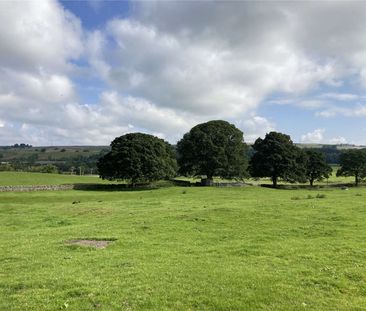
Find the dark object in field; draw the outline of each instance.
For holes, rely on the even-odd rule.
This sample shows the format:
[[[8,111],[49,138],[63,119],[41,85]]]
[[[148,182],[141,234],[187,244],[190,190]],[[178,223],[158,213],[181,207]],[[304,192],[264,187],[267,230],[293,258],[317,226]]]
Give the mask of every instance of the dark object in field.
[[[72,204],[76,204],[81,203],[81,201],[73,201]]]
[[[345,186],[343,186],[342,185],[341,190],[349,190],[349,188]]]
[[[69,240],[64,242],[69,245],[74,245],[90,247],[94,247],[98,249],[102,249],[106,248],[109,244],[113,242],[115,240],[103,240],[83,239],[80,239],[76,240]]]

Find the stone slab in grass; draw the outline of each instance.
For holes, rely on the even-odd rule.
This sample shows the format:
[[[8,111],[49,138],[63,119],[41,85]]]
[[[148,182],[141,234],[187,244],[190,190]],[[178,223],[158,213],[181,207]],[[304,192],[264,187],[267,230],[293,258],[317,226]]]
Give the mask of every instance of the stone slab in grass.
[[[96,239],[76,239],[72,240],[69,240],[65,241],[66,244],[71,245],[75,245],[87,247],[93,247],[99,249],[103,249],[107,247],[107,246],[115,241],[114,239],[94,240]]]

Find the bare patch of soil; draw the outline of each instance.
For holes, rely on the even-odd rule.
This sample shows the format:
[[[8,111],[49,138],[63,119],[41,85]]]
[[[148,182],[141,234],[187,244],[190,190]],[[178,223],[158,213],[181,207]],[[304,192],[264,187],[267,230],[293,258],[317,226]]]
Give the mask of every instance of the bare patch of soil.
[[[113,242],[112,240],[103,240],[83,239],[80,239],[76,240],[71,240],[65,241],[66,244],[71,245],[75,245],[89,247],[94,247],[98,249],[102,249],[106,248],[109,244]]]

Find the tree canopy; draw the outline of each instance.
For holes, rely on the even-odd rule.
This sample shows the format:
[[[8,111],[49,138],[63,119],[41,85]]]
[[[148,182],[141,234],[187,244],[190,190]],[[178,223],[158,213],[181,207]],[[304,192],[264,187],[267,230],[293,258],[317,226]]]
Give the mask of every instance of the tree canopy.
[[[111,180],[128,180],[133,184],[139,182],[149,182],[174,177],[177,170],[177,166],[174,152],[171,146],[163,140],[151,135],[140,133],[130,133],[114,139],[111,144],[111,151],[99,159],[98,164],[98,170],[101,178]]]
[[[279,178],[289,182],[297,182],[295,181],[303,182],[305,179],[305,168],[304,164],[305,160],[305,154],[301,149],[294,145],[289,136],[278,132],[271,132],[266,135],[264,139],[258,138],[253,145],[255,152],[250,162],[250,172],[253,177],[270,177],[274,187],[277,187],[277,183]]]
[[[355,176],[355,185],[357,186],[362,179],[366,177],[366,150],[364,149],[361,150],[354,149],[348,150],[343,152],[340,156],[340,167],[337,172],[337,176]]]
[[[181,174],[194,176],[205,175],[210,184],[214,176],[225,178],[243,178],[247,176],[247,169],[248,163],[246,149],[246,145],[243,138],[243,133],[232,124],[221,120],[215,120],[200,124],[192,128],[177,144],[178,160]]]
[[[305,151],[306,155],[306,178],[310,183],[311,186],[313,186],[313,182],[316,181],[320,181],[324,179],[325,178],[329,178],[332,172],[332,168],[326,162],[324,154],[318,151],[311,150],[307,150]]]

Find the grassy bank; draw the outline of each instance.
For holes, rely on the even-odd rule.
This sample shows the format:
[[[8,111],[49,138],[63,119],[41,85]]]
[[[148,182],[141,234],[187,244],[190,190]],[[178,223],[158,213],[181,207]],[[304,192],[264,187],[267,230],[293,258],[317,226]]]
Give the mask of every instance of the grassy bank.
[[[271,310],[361,310],[366,303],[366,227],[365,188],[353,188],[347,191],[332,189],[318,191],[304,190],[277,190],[255,187],[233,188],[182,188],[173,187],[159,190],[111,192],[73,191],[21,193],[0,193],[0,232],[2,239],[0,254],[1,269],[0,286],[0,310],[7,310]],[[87,238],[116,239],[111,245],[104,249],[66,245],[65,240]]]

